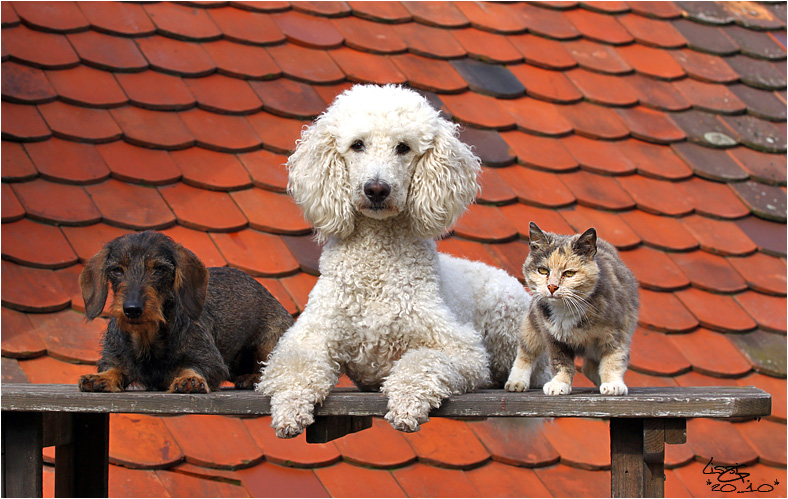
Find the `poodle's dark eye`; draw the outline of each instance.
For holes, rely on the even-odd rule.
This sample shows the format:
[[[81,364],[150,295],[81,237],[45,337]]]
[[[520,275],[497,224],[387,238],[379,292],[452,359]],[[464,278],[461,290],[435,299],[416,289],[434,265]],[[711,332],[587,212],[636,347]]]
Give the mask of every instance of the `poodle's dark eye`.
[[[403,155],[408,153],[411,149],[407,144],[403,143],[399,143],[396,147],[396,153],[399,155]]]
[[[350,146],[353,151],[357,152],[361,152],[363,151],[365,147],[363,141],[359,140],[357,140]]]

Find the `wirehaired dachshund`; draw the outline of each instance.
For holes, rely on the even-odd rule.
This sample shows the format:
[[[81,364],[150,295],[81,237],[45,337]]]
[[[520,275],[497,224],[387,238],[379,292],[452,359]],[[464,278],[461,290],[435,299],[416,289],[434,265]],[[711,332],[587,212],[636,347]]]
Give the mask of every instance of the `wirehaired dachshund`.
[[[259,380],[261,367],[280,337],[293,323],[292,317],[261,284],[242,271],[230,268],[206,268],[196,255],[164,234],[148,231],[122,236],[108,243],[88,261],[79,278],[88,321],[102,314],[108,295],[108,284],[112,286],[114,297],[109,309],[109,322],[102,344],[102,352],[97,374],[83,375],[78,383],[80,391],[121,392],[134,382],[148,390],[165,390],[172,393],[206,393],[215,390],[225,379],[234,382],[236,388],[251,389]]]

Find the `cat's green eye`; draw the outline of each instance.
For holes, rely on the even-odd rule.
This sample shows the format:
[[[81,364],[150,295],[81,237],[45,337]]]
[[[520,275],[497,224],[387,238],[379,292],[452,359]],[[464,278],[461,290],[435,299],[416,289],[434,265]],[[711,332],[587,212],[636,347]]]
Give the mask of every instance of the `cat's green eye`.
[[[564,272],[563,273],[564,277],[571,277],[575,275],[576,273],[577,272],[572,270],[568,270]]]
[[[537,272],[542,275],[548,275],[549,273],[549,269],[542,267],[541,267],[537,269]]]

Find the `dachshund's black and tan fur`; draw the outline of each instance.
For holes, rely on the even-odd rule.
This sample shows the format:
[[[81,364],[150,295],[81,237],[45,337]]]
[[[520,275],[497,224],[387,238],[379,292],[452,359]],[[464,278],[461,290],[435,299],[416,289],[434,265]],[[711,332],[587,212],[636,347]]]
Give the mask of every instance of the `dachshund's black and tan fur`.
[[[234,381],[236,388],[251,389],[260,377],[261,362],[265,361],[283,332],[293,324],[293,318],[258,282],[240,270],[228,268],[206,268],[193,253],[163,234],[150,231],[122,236],[110,242],[87,263],[79,278],[88,320],[100,315],[107,300],[108,284],[112,285],[114,298],[109,308],[110,319],[102,347],[102,357],[98,364],[98,373],[83,376],[78,384],[81,391],[120,392],[134,382],[147,389],[183,393],[213,392],[224,380]]]

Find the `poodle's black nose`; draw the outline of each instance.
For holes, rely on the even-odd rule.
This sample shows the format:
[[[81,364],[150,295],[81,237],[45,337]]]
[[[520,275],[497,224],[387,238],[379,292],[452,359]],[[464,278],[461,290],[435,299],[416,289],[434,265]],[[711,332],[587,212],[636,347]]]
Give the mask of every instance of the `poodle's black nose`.
[[[373,205],[379,205],[391,194],[391,188],[386,182],[376,180],[368,182],[364,186],[364,192],[366,196]]]

